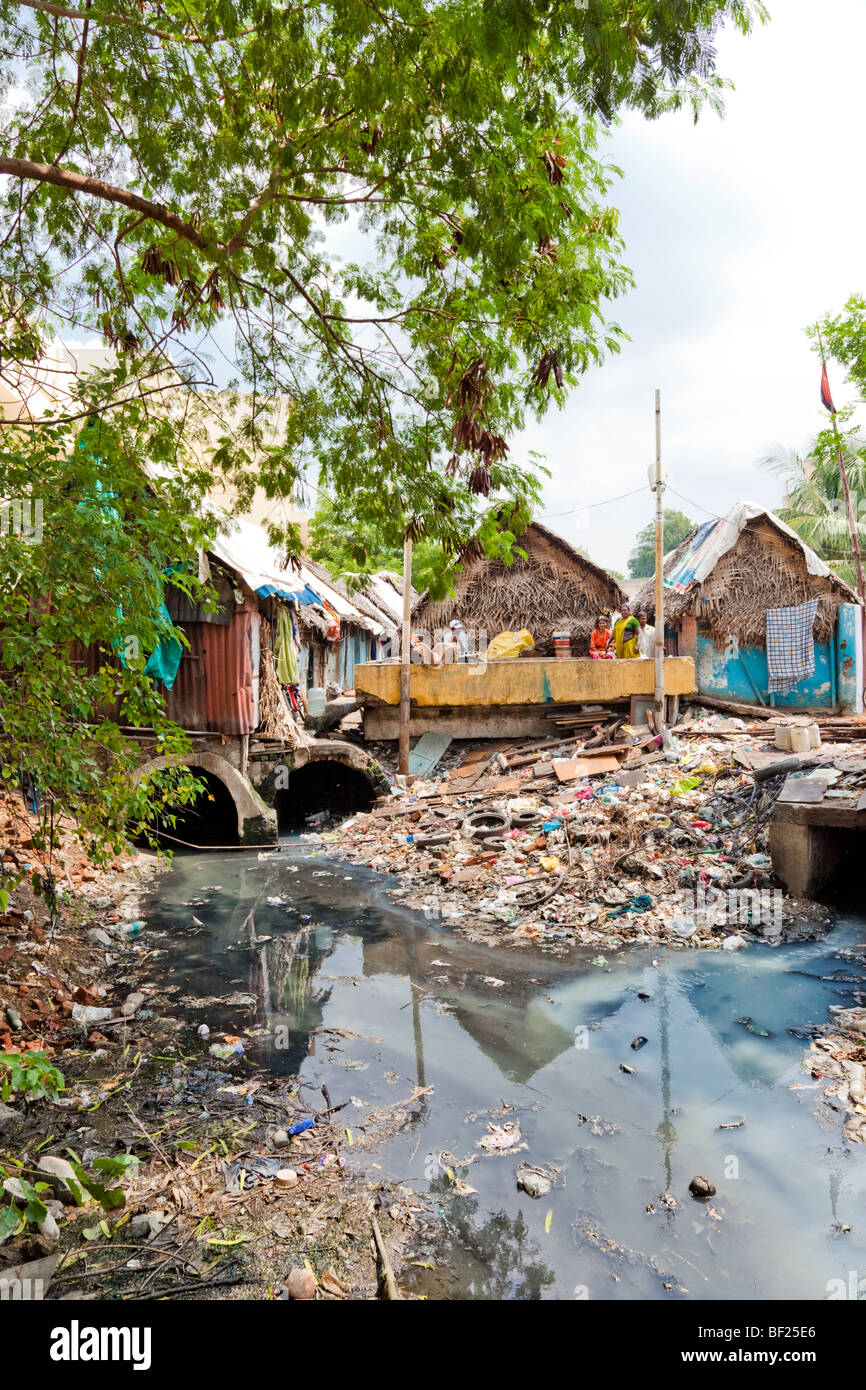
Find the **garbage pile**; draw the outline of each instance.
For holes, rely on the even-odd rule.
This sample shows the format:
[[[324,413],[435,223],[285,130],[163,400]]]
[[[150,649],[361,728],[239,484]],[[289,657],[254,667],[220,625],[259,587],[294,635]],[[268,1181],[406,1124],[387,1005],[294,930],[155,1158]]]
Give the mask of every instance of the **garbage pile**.
[[[862,746],[834,745],[799,761],[776,752],[774,723],[754,724],[697,710],[686,716],[666,738],[616,719],[573,738],[483,747],[436,780],[394,781],[390,797],[331,832],[303,837],[345,858],[400,878],[391,895],[478,940],[602,946],[663,941],[691,946],[742,949],[751,937],[777,943],[785,938],[791,906],[773,886],[768,840],[770,816],[789,775],[817,760],[833,767],[836,795],[859,796],[866,777]]]

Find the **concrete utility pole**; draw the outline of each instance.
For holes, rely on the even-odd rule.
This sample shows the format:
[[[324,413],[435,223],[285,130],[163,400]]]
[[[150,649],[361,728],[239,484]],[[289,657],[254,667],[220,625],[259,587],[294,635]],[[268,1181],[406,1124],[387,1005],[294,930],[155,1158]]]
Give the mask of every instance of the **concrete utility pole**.
[[[655,425],[656,455],[653,487],[656,503],[655,538],[655,669],[654,714],[657,733],[663,734],[665,726],[664,627],[663,572],[663,533],[664,523],[663,502],[664,482],[662,477],[661,448],[660,392],[657,388],[655,392]]]
[[[401,658],[400,688],[399,740],[398,773],[408,776],[409,768],[410,720],[410,674],[411,640],[412,542],[410,534],[405,534],[404,539],[403,578],[403,604],[400,654]]]

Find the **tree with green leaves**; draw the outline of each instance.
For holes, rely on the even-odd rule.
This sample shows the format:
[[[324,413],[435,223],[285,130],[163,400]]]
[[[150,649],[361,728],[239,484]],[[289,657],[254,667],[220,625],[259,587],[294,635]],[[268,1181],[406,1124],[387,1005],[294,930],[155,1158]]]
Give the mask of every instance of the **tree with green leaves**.
[[[655,571],[655,522],[649,522],[637,535],[634,547],[629,557],[629,578],[644,578],[652,576]],[[695,527],[695,523],[679,510],[673,509],[665,509],[664,514],[663,539],[663,549],[665,554],[676,548]]]
[[[840,460],[840,451],[847,476],[855,527],[862,552],[866,552],[866,440],[855,422],[858,404],[866,403],[866,299],[856,295],[849,298],[841,314],[829,315],[805,331],[817,355],[823,360],[825,351],[844,368],[847,383],[853,386],[860,401],[842,407],[814,438],[804,454],[777,444],[759,459],[760,466],[776,471],[785,485],[785,499],[777,514],[851,587],[857,589],[858,578]],[[816,364],[816,401],[818,396],[818,369]]]
[[[474,530],[476,496],[498,495],[521,505],[537,501],[538,469],[509,457],[509,442],[530,411],[540,415],[622,340],[607,305],[631,283],[609,194],[613,173],[598,152],[599,129],[626,108],[654,117],[683,105],[719,107],[725,83],[715,70],[715,34],[726,21],[745,31],[765,12],[758,0],[539,0],[396,0],[384,9],[369,0],[232,0],[83,0],[79,7],[39,0],[0,0],[0,39],[7,104],[0,135],[0,174],[6,174],[0,279],[8,288],[17,341],[52,330],[97,335],[122,355],[141,395],[152,401],[160,367],[168,363],[192,392],[214,385],[213,355],[225,349],[253,394],[251,406],[222,438],[214,460],[245,493],[257,481],[272,495],[288,495],[310,458],[324,485],[373,517],[399,512],[407,529],[456,550]],[[278,394],[291,400],[279,441],[272,441],[265,416]],[[338,231],[349,232],[350,258],[340,260]],[[109,389],[99,409],[117,409],[118,392]]]
[[[509,445],[530,412],[540,416],[623,339],[608,306],[630,283],[599,134],[624,109],[655,117],[684,105],[719,107],[725,81],[716,71],[714,36],[724,22],[746,31],[765,14],[759,0],[536,0],[391,0],[218,0],[0,0],[0,391],[14,402],[14,425],[0,419],[0,498],[28,496],[37,477],[51,539],[24,555],[3,538],[5,572],[19,577],[2,626],[3,662],[16,680],[1,697],[7,768],[28,765],[99,833],[113,834],[124,810],[130,753],[99,713],[117,698],[159,728],[159,700],[134,662],[93,679],[74,674],[65,653],[73,637],[115,652],[133,613],[142,643],[153,642],[158,578],[203,539],[204,496],[215,483],[229,484],[243,508],[258,485],[271,497],[288,497],[308,472],[338,499],[346,536],[367,526],[437,544],[454,566],[468,544],[508,557],[538,500],[543,471],[535,458],[515,459]],[[54,336],[100,341],[115,354],[107,368],[87,373],[45,413],[29,409],[46,346]],[[77,449],[81,428],[100,421],[100,494],[118,498],[119,532],[94,563],[86,547],[105,517],[86,490],[96,484]],[[50,591],[50,618],[35,623],[27,604]],[[111,787],[118,799],[101,821],[96,802]],[[144,460],[160,469],[160,484],[145,491]],[[38,762],[38,729],[50,730],[49,752]],[[296,551],[298,534],[286,526],[281,539]]]
[[[776,471],[785,485],[785,498],[777,513],[843,580],[856,589],[857,577],[834,431],[828,427],[815,436],[807,452],[802,455],[778,444],[759,459],[760,466]],[[861,549],[866,552],[866,440],[855,430],[842,430],[842,446]]]
[[[361,523],[348,534],[341,507],[323,495],[310,520],[307,550],[312,559],[326,566],[332,575],[344,581],[349,592],[362,587],[365,577],[382,570],[402,573],[403,560],[399,516],[394,517],[386,535],[371,522]],[[412,561],[412,584],[420,592],[429,590],[436,597],[447,590],[451,568],[440,544],[422,540],[413,546]]]
[[[22,797],[25,808],[40,818],[33,846],[41,869],[35,882],[53,906],[57,864],[52,855],[62,829],[74,826],[91,857],[103,862],[126,846],[128,835],[146,834],[159,815],[167,824],[174,819],[173,807],[194,797],[200,785],[188,772],[175,766],[137,781],[140,746],[124,735],[122,725],[152,729],[154,754],[182,758],[191,751],[187,736],[166,718],[163,697],[145,671],[149,656],[165,641],[178,639],[163,607],[166,579],[197,599],[204,593],[195,565],[196,551],[210,535],[208,521],[192,514],[175,481],[154,490],[143,478],[137,455],[129,456],[107,417],[95,417],[70,446],[66,426],[45,424],[37,431],[4,429],[0,459],[6,500],[0,508],[0,785]],[[3,865],[0,906],[14,875]]]

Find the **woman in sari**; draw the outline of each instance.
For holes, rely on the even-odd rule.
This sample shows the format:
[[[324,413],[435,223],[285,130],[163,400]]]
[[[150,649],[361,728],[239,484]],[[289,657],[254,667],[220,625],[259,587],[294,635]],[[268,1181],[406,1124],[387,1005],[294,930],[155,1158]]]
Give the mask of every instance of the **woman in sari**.
[[[619,616],[613,625],[613,635],[616,657],[621,660],[624,655],[623,647],[625,626],[631,616],[631,611],[630,606],[626,601],[622,605]]]
[[[596,626],[590,637],[590,658],[595,659],[612,659],[614,654],[610,649],[613,642],[613,635],[610,630],[608,617],[603,614],[598,616]]]
[[[637,616],[629,616],[625,619],[621,634],[622,644],[621,659],[636,659],[640,657],[639,642],[641,629]]]

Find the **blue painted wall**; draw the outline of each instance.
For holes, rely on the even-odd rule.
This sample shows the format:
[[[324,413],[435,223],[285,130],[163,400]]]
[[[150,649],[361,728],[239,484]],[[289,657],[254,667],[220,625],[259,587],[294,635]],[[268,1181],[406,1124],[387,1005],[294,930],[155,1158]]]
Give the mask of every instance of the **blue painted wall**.
[[[862,608],[858,605],[844,603],[840,606],[837,638],[838,658],[838,679],[839,697],[842,707],[856,711],[860,708],[863,681],[862,664]]]
[[[766,650],[758,647],[740,648],[736,657],[718,649],[699,623],[697,642],[697,683],[699,691],[722,699],[757,705],[761,703],[756,694],[756,687],[765,705],[771,704],[768,692],[768,671]],[[772,705],[779,708],[813,708],[832,707],[835,703],[835,649],[828,644],[815,644],[815,673],[786,696],[774,695]]]

